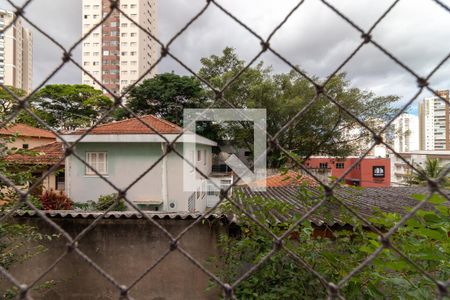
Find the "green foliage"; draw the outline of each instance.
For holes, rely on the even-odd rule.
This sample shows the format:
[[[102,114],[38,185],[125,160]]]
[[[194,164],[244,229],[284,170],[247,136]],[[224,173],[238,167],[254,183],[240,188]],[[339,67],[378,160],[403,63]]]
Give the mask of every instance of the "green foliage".
[[[364,227],[362,223],[350,215],[339,214],[342,221],[353,225],[351,229],[334,230],[331,238],[322,238],[324,233],[307,221],[303,221],[299,226],[295,226],[302,216],[293,205],[257,197],[244,198],[240,195],[242,202],[248,207],[259,207],[251,211],[254,217],[276,235],[280,236],[289,229],[293,229],[283,241],[283,245],[293,253],[300,257],[328,281],[338,282],[381,246],[378,235]],[[436,285],[391,249],[384,249],[370,264],[354,275],[340,291],[341,295],[347,299],[430,299],[438,297]],[[390,239],[393,244],[408,257],[437,280],[447,281],[450,275],[450,212],[449,207],[444,205],[446,199],[436,195],[430,201],[435,207],[435,211],[427,211],[421,210],[403,226]],[[290,256],[288,252],[282,248],[260,266],[251,276],[241,282],[234,291],[237,299],[314,299],[327,297],[327,289],[316,276],[303,267],[302,263]],[[219,247],[221,254],[213,259],[222,280],[232,283],[254,265],[261,261],[274,247],[273,238],[246,215],[227,202],[222,207],[224,213],[236,215],[241,232],[238,237],[222,234],[219,239]],[[377,212],[369,219],[376,227],[383,231],[391,228],[401,220],[400,214]],[[311,195],[300,189],[303,194],[299,196],[300,200]],[[423,200],[422,196],[416,196],[417,200]],[[309,207],[315,203],[304,203]]]
[[[315,87],[306,79],[294,71],[280,74],[274,74],[271,68],[265,67],[262,62],[247,69],[225,90],[224,97],[238,108],[265,108],[267,112],[267,133],[274,135],[286,124],[295,117],[297,113],[308,105],[315,95]],[[353,119],[321,94],[298,121],[293,123],[290,127],[277,137],[280,145],[294,153],[304,156],[311,154],[321,154],[333,156],[345,156],[355,150],[356,141],[372,138],[367,132],[351,140],[344,135],[344,128],[348,129],[360,127]],[[336,98],[340,103],[372,128],[376,128],[379,118],[389,119],[397,110],[390,105],[399,99],[395,96],[377,97],[373,93],[353,88],[346,78],[345,74],[341,73],[332,78],[326,87],[328,94]],[[213,86],[220,89],[241,72],[247,62],[240,59],[232,48],[226,48],[220,56],[214,55],[201,59],[202,67],[198,74],[210,82]],[[231,124],[225,128],[226,135],[234,137],[239,146],[252,150],[252,143],[253,129],[247,124],[236,125]],[[280,151],[272,148],[268,155],[268,162],[271,167],[278,167],[284,164]],[[224,102],[218,106],[229,107]],[[214,98],[214,94],[210,92],[209,97]]]
[[[18,101],[13,96],[2,87],[0,87],[0,120],[3,120],[15,110],[19,107],[17,107]],[[25,96],[26,92],[23,90],[15,88],[11,86],[7,86],[7,89],[19,98]]]
[[[111,211],[126,211],[127,207],[123,199],[118,199],[118,195],[116,192],[115,194],[105,195],[100,196],[97,203],[95,205],[96,210],[103,211],[105,211],[114,205],[114,207]]]
[[[8,222],[0,224],[0,266],[7,270],[17,264],[21,264],[48,250],[44,245],[44,242],[47,242],[59,237],[59,235],[53,234],[54,235],[43,234],[38,231],[36,227],[30,226],[25,224],[9,223]],[[16,299],[19,293],[18,289],[15,286],[4,291],[0,291],[0,299]],[[51,287],[56,283],[51,280],[38,285],[33,288],[34,291],[43,292]]]
[[[45,86],[34,95],[32,101],[32,106],[46,123],[52,127],[58,129],[65,129],[69,130],[77,128],[90,126],[96,120],[106,111],[112,107],[113,102],[100,91],[90,86],[77,84],[73,85],[65,84],[55,84]]]
[[[440,178],[439,185],[442,186],[448,185],[448,174],[445,176],[443,176],[445,171],[446,172],[450,165],[448,164],[441,166],[440,160],[437,158],[427,158],[425,164],[425,168],[415,162],[414,166],[418,169],[419,173],[414,171],[408,179],[408,183],[415,185],[426,185],[428,178],[432,179],[436,179]]]
[[[206,93],[201,84],[197,79],[191,76],[182,76],[171,73],[164,73],[158,74],[154,77],[146,80],[132,89],[127,103],[127,107],[134,112],[138,114],[153,114],[178,125],[183,127],[183,110],[189,108],[206,108],[209,102]],[[197,122],[197,133],[211,139],[216,140],[218,137],[217,133],[219,129],[219,126],[210,122]],[[128,113],[122,109],[115,112],[115,118],[118,119],[129,117]]]

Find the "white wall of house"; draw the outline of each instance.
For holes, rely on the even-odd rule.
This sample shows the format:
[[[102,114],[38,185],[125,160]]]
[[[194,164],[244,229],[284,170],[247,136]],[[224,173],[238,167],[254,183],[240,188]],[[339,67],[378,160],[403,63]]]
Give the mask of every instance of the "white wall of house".
[[[107,154],[107,170],[103,176],[120,189],[126,188],[160,158],[164,150],[164,143],[91,143],[79,143],[75,150],[76,155],[86,160],[88,152],[102,152]],[[183,161],[176,153],[170,153],[166,158],[158,162],[153,169],[146,174],[127,191],[127,198],[138,203],[161,203],[161,209],[165,211],[188,211],[188,199],[193,193],[183,191]],[[97,175],[87,175],[86,167],[76,156],[72,155],[66,159],[66,193],[76,202],[86,202],[90,200],[97,201],[100,196],[115,193],[114,188]],[[211,146],[197,145],[197,149],[201,152],[200,159],[197,163],[198,168],[207,175],[211,174],[212,162]],[[195,211],[203,211],[206,206],[206,199],[201,192],[195,200]],[[176,144],[176,150],[183,155],[183,144]]]

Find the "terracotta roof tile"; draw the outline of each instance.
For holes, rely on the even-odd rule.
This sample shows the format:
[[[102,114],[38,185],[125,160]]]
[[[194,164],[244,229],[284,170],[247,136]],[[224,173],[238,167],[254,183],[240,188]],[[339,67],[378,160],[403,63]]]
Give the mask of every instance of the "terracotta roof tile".
[[[18,136],[33,137],[44,138],[51,138],[55,139],[56,138],[54,134],[50,131],[43,129],[33,127],[25,124],[19,123],[18,123],[6,128],[1,128],[0,131],[0,135],[6,135],[10,136],[16,134],[18,134]]]
[[[255,187],[262,186],[265,184],[267,188],[274,187],[282,187],[289,186],[295,184],[307,184],[308,186],[315,187],[319,185],[312,177],[305,175],[299,173],[291,170],[288,171],[280,173],[270,176],[266,177],[266,179],[255,181],[250,184],[250,186]]]
[[[5,161],[11,162],[19,164],[37,164],[52,165],[57,163],[64,155],[63,144],[60,142],[56,142],[33,148],[28,151],[36,152],[32,154],[12,154],[5,157]]]
[[[147,115],[145,116],[139,116],[140,119],[134,118],[118,121],[113,122],[96,126],[89,134],[97,135],[106,134],[155,134],[155,132],[141,122],[141,120],[161,134],[177,134],[182,132],[182,128],[168,121],[158,118],[153,115]],[[88,129],[81,129],[67,134],[79,135],[83,134]]]

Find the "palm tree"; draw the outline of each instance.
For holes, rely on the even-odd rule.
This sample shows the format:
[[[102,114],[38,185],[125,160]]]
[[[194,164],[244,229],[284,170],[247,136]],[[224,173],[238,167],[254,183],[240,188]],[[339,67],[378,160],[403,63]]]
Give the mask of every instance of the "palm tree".
[[[443,186],[447,184],[448,174],[444,176],[443,175],[447,170],[449,166],[449,163],[444,166],[440,166],[440,160],[437,158],[427,158],[425,164],[425,168],[424,168],[416,163],[414,164],[416,168],[419,172],[413,171],[411,179],[411,184],[418,184],[422,185],[427,183],[428,179],[436,179],[440,178],[439,185]]]

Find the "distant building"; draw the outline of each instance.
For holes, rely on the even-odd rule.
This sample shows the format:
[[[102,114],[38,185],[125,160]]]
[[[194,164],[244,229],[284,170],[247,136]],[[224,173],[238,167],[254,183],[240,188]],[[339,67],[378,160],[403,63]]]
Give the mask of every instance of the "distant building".
[[[26,124],[18,123],[6,128],[0,128],[0,144],[4,144],[8,149],[29,149],[45,145],[56,142],[56,136],[50,131],[43,129],[33,127]]]
[[[396,152],[406,152],[419,150],[419,118],[416,116],[411,114],[403,113],[393,122],[394,133],[393,134],[393,147]]]
[[[111,91],[117,94],[123,91],[126,87],[135,82],[148,71],[157,59],[157,44],[150,36],[124,15],[115,10],[104,23],[94,30],[82,42],[82,66],[87,72]],[[156,0],[121,0],[120,5],[121,10],[147,31],[155,35],[157,30],[156,23],[157,12],[156,5]],[[101,22],[103,17],[109,13],[111,2],[107,0],[82,0],[82,30],[83,36],[87,35],[91,29]],[[100,89],[100,87],[87,73],[83,72],[82,77],[82,83]],[[153,69],[151,73],[145,75],[144,79],[149,78],[157,71]]]
[[[383,158],[387,156],[387,150],[386,146],[382,144],[376,145],[373,148],[372,146],[374,142],[373,137],[371,132],[364,127],[358,125],[347,128],[345,124],[344,127],[341,131],[342,135],[341,142],[343,141],[354,149],[351,155],[356,156],[360,156],[366,153],[370,147],[372,147],[368,154],[370,156],[376,157]],[[366,121],[366,125],[370,128],[376,132],[378,132],[385,126],[385,122],[380,119],[375,119]],[[382,134],[383,138],[386,139],[386,135]]]
[[[344,178],[343,184],[365,187],[389,187],[391,182],[390,171],[390,162],[389,158],[366,157],[351,170]],[[323,170],[323,172],[327,172],[333,177],[338,178],[345,174],[358,160],[358,157],[337,158],[329,157],[313,156],[306,161],[304,165],[308,168],[317,171]]]
[[[6,85],[25,90],[27,93],[31,92],[32,86],[32,63],[33,59],[32,48],[32,35],[30,31],[23,26],[22,19],[18,18],[15,23],[8,28],[2,33],[0,33],[0,83]],[[3,29],[14,21],[15,14],[9,11],[0,9],[0,30]]]
[[[439,159],[440,163],[442,166],[450,163],[450,151],[415,151],[409,152],[399,153],[403,158],[411,164],[420,166],[424,168],[426,163],[427,159]],[[404,162],[401,158],[391,153],[391,178],[392,186],[403,186],[408,185],[408,179],[411,175],[412,171],[409,165]]]
[[[420,102],[419,107],[420,146],[419,150],[450,150],[450,119],[449,117],[450,113],[449,106],[442,100],[438,96],[429,97]],[[437,91],[440,96],[448,101],[449,99],[449,90],[444,91]]]

